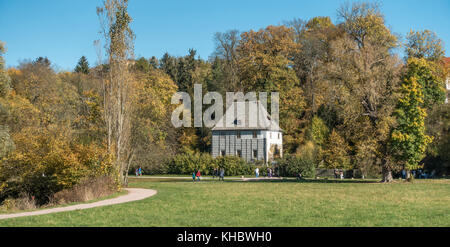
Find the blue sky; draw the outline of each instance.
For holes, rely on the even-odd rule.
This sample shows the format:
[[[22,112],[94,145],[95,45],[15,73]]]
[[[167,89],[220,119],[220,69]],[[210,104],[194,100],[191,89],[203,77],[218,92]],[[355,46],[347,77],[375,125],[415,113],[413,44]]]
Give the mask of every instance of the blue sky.
[[[298,0],[258,1],[242,0],[210,1],[178,1],[130,0],[129,11],[134,20],[132,26],[136,34],[135,47],[136,57],[161,57],[166,51],[173,55],[186,55],[189,48],[195,48],[201,57],[207,59],[214,49],[213,34],[218,31],[223,32],[233,28],[243,31],[262,28],[268,25],[275,25],[294,18],[307,19],[316,16],[329,16],[336,22],[336,10],[345,0],[302,1]],[[82,55],[87,57],[92,66],[97,59],[93,41],[100,38],[98,18],[96,14],[96,7],[101,5],[102,0],[0,0],[0,40],[7,43],[7,53],[5,57],[8,66],[16,66],[21,60],[34,59],[40,56],[46,56],[61,70],[72,70]],[[429,29],[435,32],[444,41],[448,56],[450,49],[450,0],[392,0],[390,1],[381,1],[387,24],[395,32],[403,36],[411,29],[418,30]]]

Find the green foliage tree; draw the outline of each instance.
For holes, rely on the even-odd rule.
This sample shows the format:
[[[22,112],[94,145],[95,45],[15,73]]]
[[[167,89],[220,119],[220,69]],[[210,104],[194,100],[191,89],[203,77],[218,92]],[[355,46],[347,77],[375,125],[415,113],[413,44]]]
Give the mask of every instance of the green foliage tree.
[[[397,125],[391,135],[391,140],[390,144],[391,150],[396,161],[403,165],[406,170],[418,169],[419,162],[423,159],[427,146],[433,139],[425,133],[425,123],[426,111],[423,105],[425,103],[422,83],[418,82],[423,78],[424,67],[426,67],[426,61],[421,59],[412,58],[408,60],[406,76],[403,79],[400,91],[400,97],[394,114],[397,119]]]
[[[312,119],[310,129],[310,137],[313,142],[318,145],[323,145],[327,139],[329,134],[329,130],[327,126],[323,120],[319,117],[315,115]]]
[[[79,60],[74,70],[74,72],[78,73],[89,74],[89,64],[87,58],[84,56],[82,56]]]

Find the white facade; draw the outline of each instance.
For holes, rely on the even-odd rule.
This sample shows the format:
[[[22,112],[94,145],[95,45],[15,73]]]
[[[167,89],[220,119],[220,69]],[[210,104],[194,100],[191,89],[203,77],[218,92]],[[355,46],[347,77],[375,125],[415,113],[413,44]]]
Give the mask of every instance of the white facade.
[[[269,163],[282,156],[283,152],[282,147],[283,138],[282,131],[276,121],[272,119],[260,102],[251,101],[245,102],[241,105],[233,103],[226,111],[224,115],[220,118],[215,126],[212,130],[212,148],[211,153],[213,157],[228,155],[238,156],[248,161],[264,160],[265,163]],[[253,126],[252,123],[259,123]],[[242,107],[239,112],[238,107]]]
[[[446,89],[447,91],[446,96],[445,103],[448,103],[449,101],[449,97],[450,91],[449,93],[450,89],[450,77],[447,77],[446,82]]]
[[[283,141],[282,143],[283,138],[282,133],[281,131],[265,130],[266,131],[262,131],[263,136],[266,140],[266,144],[265,153],[266,151],[265,157],[267,157],[267,162],[269,162],[273,160],[274,155],[277,155],[270,149],[276,148],[279,153],[279,156],[282,157],[282,151],[283,153],[282,146]]]

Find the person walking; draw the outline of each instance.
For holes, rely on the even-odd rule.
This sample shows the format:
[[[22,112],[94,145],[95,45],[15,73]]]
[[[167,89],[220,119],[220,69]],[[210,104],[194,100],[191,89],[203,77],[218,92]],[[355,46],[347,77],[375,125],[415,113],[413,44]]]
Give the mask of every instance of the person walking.
[[[259,176],[259,169],[258,166],[255,170],[255,175],[257,179]]]
[[[194,183],[195,181],[196,175],[195,170],[194,170],[192,174],[192,177]]]
[[[198,170],[196,176],[197,176],[197,180],[200,181],[200,179],[201,175],[200,170]]]
[[[138,168],[137,169],[136,167],[135,172],[136,177],[138,177],[139,173]]]
[[[142,172],[142,168],[143,167],[139,166],[139,176],[142,176],[143,170]]]
[[[224,168],[221,168],[220,171],[219,182],[221,178],[223,182],[224,180],[224,172],[225,174]]]

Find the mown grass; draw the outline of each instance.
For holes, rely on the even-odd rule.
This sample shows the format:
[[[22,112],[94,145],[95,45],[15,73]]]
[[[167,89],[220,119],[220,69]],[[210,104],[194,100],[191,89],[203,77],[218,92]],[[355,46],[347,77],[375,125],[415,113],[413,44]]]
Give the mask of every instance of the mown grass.
[[[149,178],[147,179],[132,179],[130,186],[156,189],[159,193],[145,200],[96,208],[37,216],[0,220],[0,226],[450,226],[450,180],[418,180],[414,183],[399,182],[387,184],[354,180],[307,180],[299,183],[294,180],[280,181],[248,182],[227,181],[223,182],[213,181],[198,182]]]

